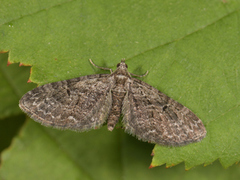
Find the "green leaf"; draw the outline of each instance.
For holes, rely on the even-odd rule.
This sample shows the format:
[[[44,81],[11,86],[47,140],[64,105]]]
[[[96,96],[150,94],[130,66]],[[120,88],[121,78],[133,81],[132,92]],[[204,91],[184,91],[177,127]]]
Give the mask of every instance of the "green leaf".
[[[220,163],[216,162],[212,165],[207,167],[198,167],[186,172],[183,164],[166,170],[164,166],[152,169],[147,169],[151,160],[150,153],[153,145],[139,141],[135,138],[125,133],[120,129],[116,129],[111,132],[108,131],[106,126],[100,129],[82,133],[77,133],[69,131],[60,131],[44,127],[29,119],[19,136],[15,138],[11,149],[5,151],[2,156],[3,163],[0,172],[0,179],[37,179],[95,179],[100,180],[117,179],[137,179],[141,180],[150,179],[156,180],[160,178],[165,179],[179,179],[179,175],[183,179],[210,179],[214,178],[222,180],[229,179],[238,179],[240,173],[239,166],[235,165],[228,169],[223,171]]]
[[[1,54],[0,52],[0,95],[1,99],[0,108],[0,119],[6,118],[6,117],[19,114],[21,113],[21,111],[18,106],[18,102],[20,97],[28,90],[36,86],[34,84],[23,85],[23,83],[25,84],[26,81],[29,76],[29,72],[30,68],[29,67],[25,67],[19,68],[17,64],[13,64],[13,65],[7,67],[7,59],[8,55],[7,53]]]
[[[239,14],[240,2],[232,0],[224,1],[206,1],[197,2],[189,0],[183,1],[172,0],[168,1],[79,1],[16,1],[8,2],[0,0],[2,7],[0,11],[0,50],[9,52],[9,61],[14,62],[21,62],[25,64],[33,65],[30,79],[34,82],[41,85],[50,82],[68,79],[89,74],[100,73],[108,73],[93,67],[88,61],[89,57],[99,66],[114,68],[121,58],[126,58],[130,73],[141,74],[147,71],[151,72],[143,80],[189,108],[201,118],[207,129],[207,137],[201,142],[181,147],[170,147],[156,146],[153,151],[154,155],[151,166],[158,166],[164,164],[168,167],[184,162],[186,169],[202,164],[208,165],[218,159],[224,167],[228,167],[240,160],[240,138],[239,103],[240,99],[239,90],[240,81],[239,76],[240,67],[239,54],[240,39],[238,18]],[[6,150],[3,156],[2,177],[18,177],[17,174],[31,169],[32,174],[26,173],[22,176],[29,179],[38,173],[39,168],[43,171],[43,177],[51,177],[59,176],[75,178],[82,177],[93,179],[99,179],[117,174],[117,178],[122,176],[131,177],[139,172],[138,178],[162,176],[161,168],[156,168],[152,171],[144,169],[150,164],[149,156],[152,145],[138,141],[116,128],[113,133],[108,133],[104,126],[101,130],[91,131],[86,133],[64,132],[41,127],[30,120],[21,131],[22,136],[16,138],[12,150]],[[23,83],[17,86],[10,86],[7,92],[12,91],[15,96],[10,102],[15,102],[21,93],[17,94],[15,92],[18,88],[27,89]],[[2,110],[5,117],[18,111],[14,105],[7,112]],[[12,167],[21,167],[18,172],[10,174]],[[2,78],[5,84],[11,82],[14,78],[7,79],[4,75]],[[7,101],[1,92],[1,100]],[[25,142],[23,146],[17,142],[21,140]],[[22,165],[23,160],[31,163]],[[87,152],[87,158],[82,159]],[[52,167],[56,167],[52,173]],[[124,143],[130,141],[135,143]],[[88,137],[85,142],[85,135]],[[64,141],[60,138],[64,136]],[[46,144],[48,149],[44,149]],[[63,168],[62,164],[67,164]]]

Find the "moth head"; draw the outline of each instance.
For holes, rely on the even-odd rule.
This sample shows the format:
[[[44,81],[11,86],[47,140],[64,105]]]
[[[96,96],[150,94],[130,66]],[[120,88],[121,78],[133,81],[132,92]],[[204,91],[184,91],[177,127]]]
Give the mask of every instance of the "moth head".
[[[128,68],[127,64],[125,63],[125,59],[123,59],[120,61],[122,62],[117,64],[117,68],[126,69]]]

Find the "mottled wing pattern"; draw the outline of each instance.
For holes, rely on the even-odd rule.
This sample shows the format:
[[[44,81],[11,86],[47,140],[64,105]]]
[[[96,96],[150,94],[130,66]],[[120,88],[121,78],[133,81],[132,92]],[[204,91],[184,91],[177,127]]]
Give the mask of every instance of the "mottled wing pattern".
[[[134,78],[132,78],[128,88],[128,92],[124,99],[123,104],[122,112],[124,116],[123,119],[123,124],[125,128],[126,132],[136,136],[139,139],[146,141],[163,145],[178,146],[187,144],[193,142],[199,141],[205,137],[206,133],[205,127],[199,118],[192,112],[189,109],[160,92],[156,89],[144,82]]]
[[[111,93],[112,79],[108,74],[97,74],[95,75],[90,75],[68,80],[61,81],[47,84],[39,87],[25,94],[20,101],[19,105],[21,109],[27,113],[31,118],[40,123],[46,126],[52,126],[56,128],[65,129],[70,129],[78,131],[83,131],[101,126],[106,120],[110,110],[112,101]]]

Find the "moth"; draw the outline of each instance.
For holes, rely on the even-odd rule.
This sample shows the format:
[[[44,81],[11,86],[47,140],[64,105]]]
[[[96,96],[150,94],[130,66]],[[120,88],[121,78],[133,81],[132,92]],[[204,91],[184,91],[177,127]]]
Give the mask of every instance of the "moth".
[[[21,99],[19,103],[20,108],[34,120],[45,126],[49,126],[61,129],[68,129],[76,131],[87,131],[91,129],[95,129],[100,127],[107,121],[108,130],[112,131],[117,123],[121,114],[123,115],[122,124],[126,132],[136,137],[140,140],[161,145],[174,146],[179,146],[200,141],[206,136],[206,130],[201,120],[191,111],[186,107],[172,99],[148,84],[131,76],[137,76],[127,71],[128,67],[124,59],[117,64],[117,68],[113,73],[112,69],[100,67],[96,65],[90,60],[93,65],[99,68],[110,71],[110,74],[97,74],[84,76],[72,79],[55,82],[40,86],[26,93]]]

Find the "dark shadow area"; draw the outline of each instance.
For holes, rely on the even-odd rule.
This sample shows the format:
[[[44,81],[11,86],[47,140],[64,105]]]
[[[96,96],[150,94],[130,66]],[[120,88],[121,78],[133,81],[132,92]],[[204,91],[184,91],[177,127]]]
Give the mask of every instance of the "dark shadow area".
[[[10,117],[0,120],[0,154],[4,150],[10,146],[13,139],[18,133],[20,129],[23,125],[26,119],[26,116],[22,114],[23,115],[14,116]],[[0,162],[1,164],[1,160],[0,158]]]

